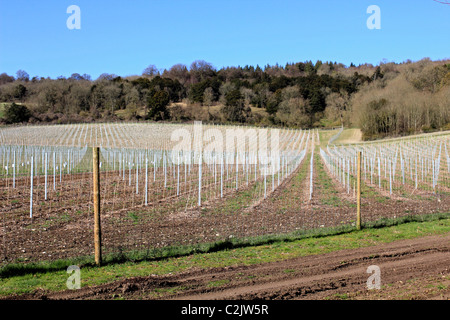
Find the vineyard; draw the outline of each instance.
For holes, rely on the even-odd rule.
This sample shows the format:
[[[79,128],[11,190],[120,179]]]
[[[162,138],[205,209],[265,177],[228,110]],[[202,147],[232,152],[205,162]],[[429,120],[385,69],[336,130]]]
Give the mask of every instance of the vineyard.
[[[305,230],[356,224],[356,188],[357,154],[362,151],[361,168],[362,185],[361,206],[363,222],[408,215],[448,212],[450,205],[450,134],[438,134],[369,143],[339,144],[339,137],[344,129],[328,130],[261,129],[249,127],[206,125],[200,123],[188,124],[121,123],[117,124],[87,124],[0,128],[1,193],[0,200],[0,256],[2,265],[14,262],[30,262],[89,256],[94,254],[93,228],[93,147],[100,147],[100,189],[102,249],[105,254],[116,254],[182,245],[192,245],[259,236],[300,232]]]

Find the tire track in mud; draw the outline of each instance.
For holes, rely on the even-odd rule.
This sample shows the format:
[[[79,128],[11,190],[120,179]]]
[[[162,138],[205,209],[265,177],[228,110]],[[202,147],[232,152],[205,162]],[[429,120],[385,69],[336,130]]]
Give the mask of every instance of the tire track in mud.
[[[282,261],[246,266],[242,265],[220,268],[190,270],[179,274],[129,278],[97,286],[59,292],[51,292],[37,291],[31,294],[7,297],[7,299],[113,299],[119,297],[127,299],[151,299],[214,300],[240,299],[244,300],[263,299],[277,299],[281,300],[302,299],[315,300],[313,299],[335,298],[340,295],[353,295],[357,293],[356,298],[369,298],[374,295],[391,297],[393,293],[390,287],[400,290],[406,290],[406,284],[413,280],[429,278],[450,282],[450,233],[442,236],[432,236],[362,248],[301,257]],[[367,280],[370,275],[366,271],[372,264],[380,267],[382,288],[378,290],[367,290]],[[450,290],[449,285],[437,295],[424,286],[415,289],[414,295],[421,298],[440,299],[450,298]]]
[[[381,279],[388,283],[399,281],[406,281],[417,276],[444,272],[449,273],[450,263],[449,245],[450,237],[446,237],[447,244],[442,247],[431,245],[428,241],[417,246],[410,244],[399,248],[383,246],[374,250],[368,254],[367,250],[342,251],[337,253],[296,259],[270,267],[266,268],[266,274],[271,274],[270,278],[261,280],[248,285],[244,283],[233,287],[195,294],[183,294],[174,298],[183,299],[272,299],[314,299],[345,292],[366,290],[366,281],[370,275],[365,272],[370,265],[378,265],[381,270]],[[264,266],[252,271],[258,273],[264,272]],[[286,270],[293,275],[286,276]]]

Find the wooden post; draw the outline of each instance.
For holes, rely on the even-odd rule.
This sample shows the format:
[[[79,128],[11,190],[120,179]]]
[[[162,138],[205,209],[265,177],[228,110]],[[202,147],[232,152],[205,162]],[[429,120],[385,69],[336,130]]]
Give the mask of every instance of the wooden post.
[[[356,224],[357,230],[361,230],[361,151],[358,151],[357,160],[357,219]]]
[[[100,214],[100,184],[99,161],[99,147],[93,147],[93,183],[94,205],[94,239],[95,257],[95,261],[96,265],[100,266],[102,258],[101,257],[101,237]]]

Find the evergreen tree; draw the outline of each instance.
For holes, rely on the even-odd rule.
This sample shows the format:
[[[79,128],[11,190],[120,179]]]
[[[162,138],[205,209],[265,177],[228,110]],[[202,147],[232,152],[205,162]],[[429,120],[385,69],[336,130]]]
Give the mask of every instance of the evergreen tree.
[[[12,104],[5,108],[4,115],[4,120],[8,123],[10,124],[24,122],[28,121],[31,116],[31,114],[29,110],[26,106],[22,105],[19,105],[15,103],[12,103]]]
[[[166,120],[170,117],[167,107],[170,101],[169,96],[167,92],[163,90],[159,90],[151,96],[148,100],[148,108],[149,106],[148,118],[152,120],[158,121],[162,120]]]
[[[245,112],[244,104],[244,100],[242,95],[238,89],[235,89],[225,94],[226,103],[224,107],[222,108],[222,112],[227,120],[231,122],[245,122],[245,117],[244,110]]]

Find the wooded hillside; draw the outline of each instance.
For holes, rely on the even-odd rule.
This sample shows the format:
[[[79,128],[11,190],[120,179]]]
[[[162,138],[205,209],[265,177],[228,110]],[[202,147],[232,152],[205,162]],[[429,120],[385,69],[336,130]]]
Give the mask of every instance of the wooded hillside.
[[[122,77],[111,74],[103,74],[93,81],[89,75],[72,74],[69,78],[61,77],[54,79],[29,76],[25,71],[19,70],[14,77],[3,72],[0,76],[0,115],[5,123],[30,122],[65,123],[78,122],[135,120],[148,121],[184,121],[199,120],[218,123],[243,123],[266,126],[286,126],[299,128],[349,126],[361,128],[364,139],[403,135],[435,130],[450,129],[450,60],[436,62],[426,58],[416,62],[385,63],[375,66],[369,64],[348,66],[334,62],[311,61],[271,66],[226,67],[218,70],[211,64],[202,60],[195,61],[189,66],[178,64],[167,70],[160,70],[152,64],[144,70],[142,75]]]

